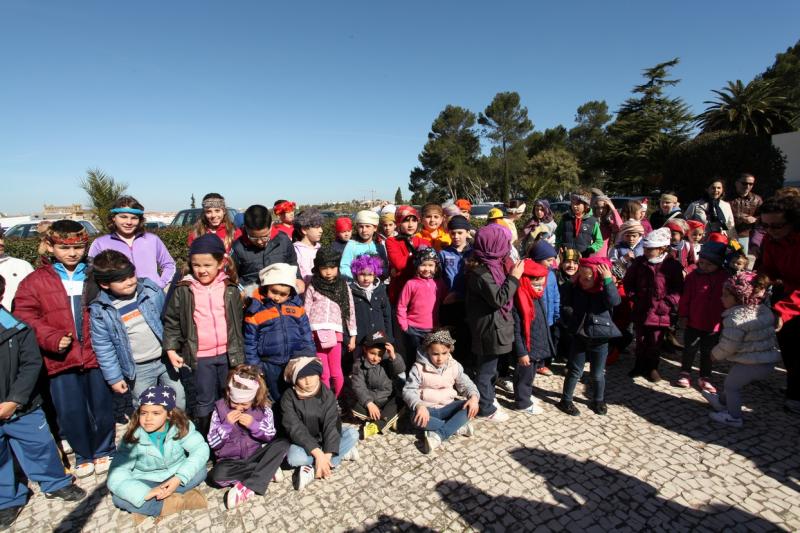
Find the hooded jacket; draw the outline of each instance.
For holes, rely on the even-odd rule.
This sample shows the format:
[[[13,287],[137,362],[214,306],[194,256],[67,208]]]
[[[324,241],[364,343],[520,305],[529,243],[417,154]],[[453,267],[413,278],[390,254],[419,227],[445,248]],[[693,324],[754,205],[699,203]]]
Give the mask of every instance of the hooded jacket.
[[[686,277],[682,294],[679,304],[679,316],[688,318],[687,327],[706,332],[715,332],[719,330],[722,313],[724,309],[721,302],[723,287],[730,274],[724,269],[720,268],[712,273],[705,273],[697,269],[693,271]]]
[[[354,366],[351,379],[351,386],[359,405],[365,406],[372,401],[379,406],[385,405],[392,395],[399,393],[403,382],[398,376],[405,372],[405,364],[401,355],[397,353],[392,361],[385,353],[380,363],[372,364],[363,355]]]
[[[41,405],[42,400],[37,390],[37,383],[42,365],[42,361],[34,332],[25,324],[21,322],[4,309],[0,308],[0,402],[16,402],[19,406],[15,412],[18,417],[35,409]]]
[[[222,398],[216,402],[212,415],[208,435],[208,442],[217,460],[228,459],[242,460],[250,458],[265,443],[272,441],[276,434],[272,410],[268,406],[263,409],[251,408],[243,412],[253,418],[252,423],[246,428],[238,423],[232,424],[228,422],[227,417],[232,410],[226,399]]]
[[[443,366],[439,368],[432,364],[425,354],[418,352],[416,361],[410,371],[403,389],[403,399],[410,409],[414,410],[420,405],[427,407],[440,408],[452,403],[458,395],[466,398],[479,397],[479,393],[476,386],[465,373],[461,364],[451,356]]]
[[[369,297],[364,289],[354,282],[350,284],[352,294],[355,307],[356,323],[358,333],[355,344],[360,345],[367,336],[376,331],[383,331],[389,342],[394,344],[392,311],[385,284],[377,280]]]
[[[671,316],[677,313],[684,282],[683,270],[679,262],[668,254],[661,263],[650,263],[645,256],[637,257],[626,272],[623,282],[625,293],[633,302],[632,319],[635,325],[665,328],[672,324]]]
[[[259,366],[263,360],[276,365],[284,365],[292,355],[299,351],[316,352],[307,315],[299,297],[295,293],[283,304],[276,304],[256,289],[245,312],[244,327],[244,341],[245,361],[249,364]]]
[[[774,316],[768,307],[762,305],[752,307],[735,306],[725,310],[722,315],[722,330],[718,344],[712,349],[712,357],[717,360],[727,360],[734,363],[743,364],[774,364],[781,360],[774,323]]]

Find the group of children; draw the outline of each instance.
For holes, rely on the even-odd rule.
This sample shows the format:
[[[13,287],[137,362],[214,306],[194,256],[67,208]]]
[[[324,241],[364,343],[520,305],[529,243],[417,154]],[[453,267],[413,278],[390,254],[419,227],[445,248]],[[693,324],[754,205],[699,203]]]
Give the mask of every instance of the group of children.
[[[347,405],[365,438],[394,429],[407,409],[411,425],[421,430],[425,454],[455,435],[473,436],[472,417],[501,423],[510,417],[496,400],[496,385],[513,396],[514,409],[532,416],[543,412],[532,392],[535,374],[550,374],[553,359],[567,359],[560,410],[578,416],[573,394],[588,359],[592,386],[591,410],[605,416],[605,364],[632,324],[636,340],[636,364],[632,373],[657,381],[660,343],[671,327],[685,329],[685,351],[677,386],[688,387],[696,352],[701,352],[699,387],[714,408],[713,420],[741,426],[741,386],[766,375],[780,356],[765,324],[772,313],[762,303],[770,282],[745,270],[733,274],[732,248],[703,233],[696,240],[690,228],[660,227],[646,234],[639,217],[623,221],[606,196],[572,195],[572,209],[556,227],[546,201],[536,201],[533,218],[518,236],[515,222],[526,209],[520,201],[476,231],[470,222],[468,202],[461,200],[445,209],[436,204],[357,214],[336,220],[333,245],[321,247],[323,217],[312,208],[295,215],[295,204],[281,199],[271,209],[256,204],[245,210],[241,230],[234,226],[222,196],[213,192],[203,198],[203,213],[189,237],[188,265],[180,274],[159,237],[144,231],[144,208],[132,197],[121,197],[111,211],[108,234],[92,242],[81,225],[68,219],[53,223],[42,238],[42,265],[24,279],[13,297],[13,315],[0,309],[0,467],[13,479],[9,443],[28,477],[39,482],[47,496],[76,500],[85,495],[64,472],[53,435],[75,454],[74,472],[78,477],[106,473],[115,505],[134,514],[135,521],[206,506],[205,496],[195,489],[203,480],[226,489],[225,502],[230,509],[267,490],[269,482],[280,478],[283,463],[294,469],[294,488],[301,489],[316,478],[328,478],[342,461],[358,459],[358,431],[342,424],[341,405]],[[11,523],[25,502],[26,488],[11,485],[0,494],[0,522]],[[115,445],[114,404],[127,392],[132,399],[130,422],[119,446]],[[733,362],[723,394],[717,395],[711,380],[711,357]],[[40,390],[35,381],[43,364],[48,388]],[[205,470],[211,452],[215,462],[209,474]]]

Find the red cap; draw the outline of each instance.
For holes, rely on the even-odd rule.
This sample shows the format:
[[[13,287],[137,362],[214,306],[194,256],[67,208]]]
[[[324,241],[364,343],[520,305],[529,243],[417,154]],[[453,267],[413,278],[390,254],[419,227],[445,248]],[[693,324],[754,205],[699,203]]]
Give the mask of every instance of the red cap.
[[[664,226],[673,231],[679,232],[680,234],[684,235],[686,231],[685,232],[685,227],[681,223],[674,220],[669,220]]]
[[[714,232],[708,235],[708,242],[715,242],[722,243],[727,245],[729,242],[728,237],[723,234],[718,232]]]
[[[415,208],[411,206],[404,205],[402,206],[398,206],[395,212],[395,220],[397,224],[401,224],[408,216],[413,216],[419,220],[419,214]]]
[[[688,220],[687,223],[689,227],[690,230],[700,229],[704,229],[705,225],[701,222],[696,220]]]
[[[335,231],[338,233],[346,231],[351,231],[353,226],[352,221],[349,217],[338,217],[335,222]]]
[[[291,212],[295,210],[296,206],[295,202],[285,201],[273,207],[273,212],[277,215],[288,212]]]

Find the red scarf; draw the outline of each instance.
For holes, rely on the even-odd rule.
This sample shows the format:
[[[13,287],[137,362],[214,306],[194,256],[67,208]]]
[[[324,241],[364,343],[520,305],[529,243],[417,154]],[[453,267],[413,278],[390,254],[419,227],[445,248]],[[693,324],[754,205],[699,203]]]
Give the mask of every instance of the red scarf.
[[[531,350],[531,338],[530,325],[535,319],[536,313],[534,300],[540,299],[544,294],[544,288],[547,282],[547,277],[549,272],[548,268],[530,259],[524,259],[524,274],[519,283],[519,287],[515,295],[515,299],[520,316],[522,333],[527,349]],[[531,279],[535,277],[544,277],[545,281],[542,290],[538,291],[532,286]]]

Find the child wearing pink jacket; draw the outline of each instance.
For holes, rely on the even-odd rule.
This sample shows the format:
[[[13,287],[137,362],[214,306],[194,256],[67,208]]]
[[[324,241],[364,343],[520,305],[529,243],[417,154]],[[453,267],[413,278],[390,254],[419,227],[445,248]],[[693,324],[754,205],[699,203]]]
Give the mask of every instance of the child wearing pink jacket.
[[[440,268],[440,261],[438,253],[432,248],[420,248],[415,251],[414,258],[416,273],[405,285],[399,297],[396,313],[398,324],[403,333],[406,352],[406,362],[408,369],[412,366],[421,342],[425,336],[438,326],[439,306],[447,291],[446,285],[443,280],[437,278]]]

